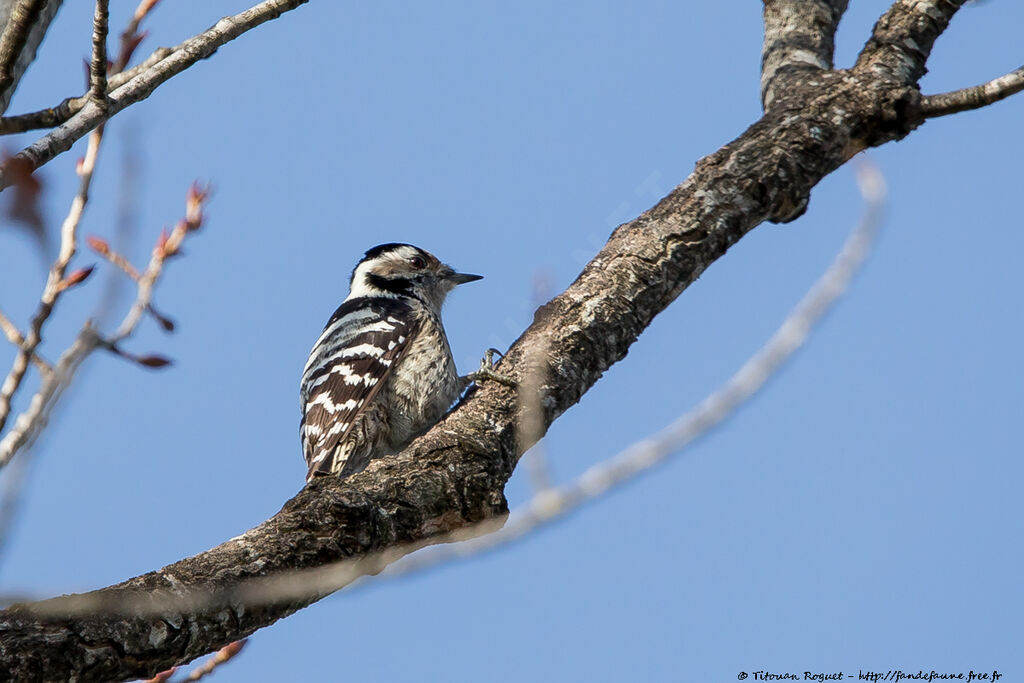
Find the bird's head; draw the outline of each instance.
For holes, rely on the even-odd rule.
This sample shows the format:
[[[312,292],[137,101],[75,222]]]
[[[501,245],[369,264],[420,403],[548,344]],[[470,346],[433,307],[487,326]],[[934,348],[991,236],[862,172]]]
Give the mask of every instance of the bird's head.
[[[439,312],[446,295],[457,285],[481,279],[482,276],[462,273],[458,273],[428,252],[412,245],[399,243],[389,243],[376,246],[368,250],[351,275],[349,298],[368,296],[412,296]]]

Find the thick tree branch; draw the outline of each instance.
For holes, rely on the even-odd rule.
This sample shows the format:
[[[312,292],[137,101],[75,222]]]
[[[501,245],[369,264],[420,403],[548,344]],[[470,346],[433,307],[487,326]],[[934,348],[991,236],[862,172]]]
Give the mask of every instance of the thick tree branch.
[[[778,93],[784,90],[789,80],[804,78],[809,71],[831,70],[833,65],[834,39],[837,26],[848,4],[847,0],[765,0],[763,13],[765,27],[762,53],[761,96],[763,108],[769,110]]]
[[[3,30],[0,34],[0,91],[9,89],[14,80],[13,71],[18,58],[28,41],[28,37],[32,26],[36,22],[45,2],[41,0],[21,0],[13,4]]]
[[[12,185],[11,163],[28,162],[30,168],[35,170],[69,148],[79,139],[112,116],[129,106],[145,99],[161,84],[215,52],[219,47],[252,29],[308,2],[308,0],[266,0],[236,15],[223,18],[208,30],[189,39],[172,49],[169,54],[109,94],[109,104],[105,111],[93,101],[87,101],[80,110],[60,126],[20,152],[11,159],[0,166],[0,190]]]
[[[33,60],[37,49],[43,39],[51,21],[62,4],[62,0],[0,0],[0,26],[3,30],[0,34],[0,114],[5,111],[22,75]]]
[[[227,645],[313,602],[344,583],[339,580],[312,582],[305,592],[247,601],[252,581],[309,571],[347,559],[355,561],[351,572],[374,573],[404,553],[489,520],[500,520],[508,511],[502,490],[522,453],[613,364],[622,358],[645,327],[729,247],[762,222],[792,220],[805,209],[812,186],[861,150],[904,137],[924,120],[916,84],[931,45],[960,4],[945,0],[899,0],[881,21],[853,71],[821,71],[812,79],[791,82],[785,107],[774,107],[734,141],[699,162],[693,174],[649,211],[618,228],[569,289],[538,310],[534,321],[499,364],[499,371],[523,382],[538,357],[544,359],[544,381],[537,386],[538,430],[519,430],[515,391],[492,382],[472,393],[438,425],[397,456],[376,460],[364,471],[346,480],[318,479],[299,492],[278,514],[254,529],[211,550],[118,585],[85,594],[0,611],[0,678],[106,680],[148,676]]]
[[[905,84],[915,84],[926,72],[925,62],[929,56],[935,41],[946,29],[950,21],[966,0],[897,0],[875,25],[872,36],[857,59],[857,68],[873,73],[882,78]]]
[[[66,678],[75,671],[85,679],[118,679],[151,675],[246,636],[322,596],[323,592],[250,607],[231,597],[249,579],[320,566],[347,558],[370,557],[396,546],[417,546],[448,533],[507,513],[502,490],[521,453],[533,443],[518,439],[515,392],[499,385],[488,385],[472,394],[443,421],[399,456],[376,461],[364,472],[345,480],[321,479],[308,486],[271,519],[255,529],[212,550],[119,585],[83,596],[108,607],[134,600],[201,591],[220,597],[154,616],[56,616],[63,608],[60,600],[41,604],[45,617],[27,606],[0,612],[0,676]],[[579,399],[610,365],[619,360],[650,321],[746,232],[765,220],[786,220],[803,210],[811,186],[867,145],[903,137],[919,121],[908,108],[910,88],[896,89],[869,76],[825,73],[826,85],[806,88],[804,115],[768,114],[736,140],[700,162],[691,177],[640,218],[619,227],[571,287],[538,311],[534,323],[515,343],[500,366],[500,372],[522,380],[533,348],[545,348],[546,380],[540,388],[541,425],[543,429]],[[382,566],[375,560],[365,570],[378,571]]]
[[[922,97],[921,108],[925,117],[932,118],[979,108],[992,104],[1024,90],[1024,65],[1014,71],[983,84],[950,92]]]
[[[806,340],[813,328],[847,290],[853,277],[862,265],[881,223],[886,190],[882,175],[872,163],[858,164],[857,180],[865,200],[864,214],[827,270],[804,296],[771,337],[733,376],[691,410],[657,433],[638,441],[616,455],[592,466],[567,485],[539,488],[532,499],[513,512],[505,525],[491,533],[457,543],[439,545],[405,557],[389,566],[381,575],[389,577],[400,576],[458,558],[465,558],[500,547],[560,518],[673,456],[678,456],[691,444],[730,417],[743,403],[756,394]]]

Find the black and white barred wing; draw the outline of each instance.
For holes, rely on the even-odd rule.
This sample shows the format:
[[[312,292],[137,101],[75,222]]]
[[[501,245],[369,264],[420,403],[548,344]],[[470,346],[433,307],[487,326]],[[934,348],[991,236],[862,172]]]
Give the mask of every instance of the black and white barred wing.
[[[393,300],[353,299],[342,304],[328,323],[313,349],[304,371],[301,390],[302,406],[301,434],[304,454],[309,470],[307,481],[317,475],[341,472],[344,462],[335,462],[344,449],[339,449],[358,418],[371,403],[416,332],[410,308],[402,302]]]

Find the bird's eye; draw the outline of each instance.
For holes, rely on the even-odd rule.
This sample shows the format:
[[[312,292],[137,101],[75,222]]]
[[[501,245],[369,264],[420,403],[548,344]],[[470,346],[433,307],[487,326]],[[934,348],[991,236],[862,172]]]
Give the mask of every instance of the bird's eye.
[[[408,259],[408,263],[415,268],[420,269],[426,267],[426,262],[424,258],[420,256],[414,256]]]

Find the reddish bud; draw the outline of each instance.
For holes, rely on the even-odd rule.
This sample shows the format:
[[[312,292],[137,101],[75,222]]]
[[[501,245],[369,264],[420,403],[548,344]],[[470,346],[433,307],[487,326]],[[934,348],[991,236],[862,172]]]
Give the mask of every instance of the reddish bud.
[[[194,181],[187,192],[186,203],[186,226],[188,230],[197,230],[201,225],[203,221],[203,213],[202,209],[203,205],[208,199],[212,190],[210,185],[200,186],[198,181]]]
[[[215,657],[215,661],[221,663],[230,659],[237,655],[242,650],[246,643],[246,639],[233,642],[220,649]]]
[[[161,231],[154,248],[154,253],[159,254],[163,257],[168,257],[173,255],[178,251],[177,248],[169,244],[170,234],[166,226],[160,230]]]
[[[145,683],[166,683],[176,672],[178,667],[173,667],[165,671],[159,673],[155,676],[147,681]]]
[[[90,235],[86,239],[88,246],[99,254],[104,256],[108,255],[110,251],[109,244],[103,239],[99,237]]]
[[[153,355],[138,356],[133,359],[139,364],[151,368],[162,368],[171,365],[172,361],[169,359],[159,355],[151,354]]]
[[[95,267],[94,264],[85,268],[79,269],[73,272],[61,281],[59,288],[63,290],[82,283],[91,275]]]
[[[45,245],[47,237],[40,207],[40,197],[42,189],[42,182],[34,175],[35,167],[33,163],[26,158],[16,155],[12,157],[0,150],[0,156],[13,188],[13,198],[7,206],[5,212],[9,218],[25,223],[38,239],[41,245]]]
[[[131,36],[122,35],[121,51],[118,60],[119,65],[123,68],[127,65],[139,44],[148,36],[148,31],[144,32],[137,32]]]

